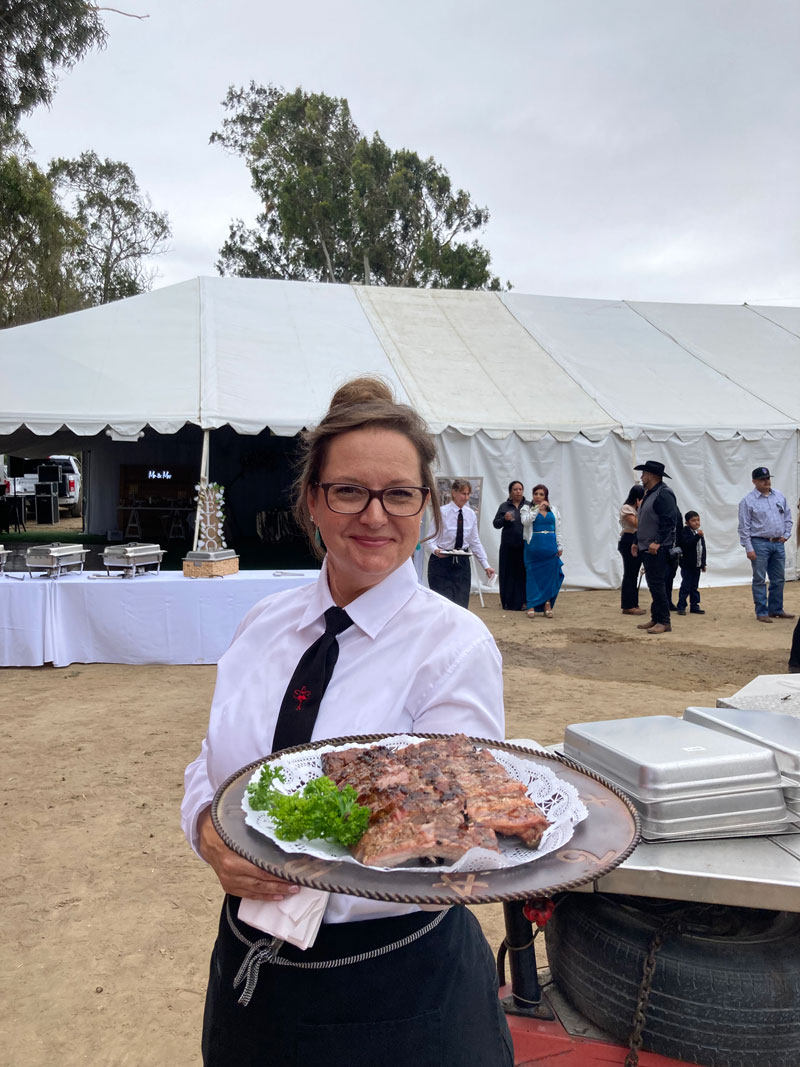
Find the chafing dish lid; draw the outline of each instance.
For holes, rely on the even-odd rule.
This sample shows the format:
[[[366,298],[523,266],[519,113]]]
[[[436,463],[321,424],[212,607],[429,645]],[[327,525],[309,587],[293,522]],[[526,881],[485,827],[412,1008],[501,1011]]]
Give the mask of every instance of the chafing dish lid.
[[[38,545],[29,547],[26,551],[26,560],[31,561],[49,560],[56,561],[62,561],[71,557],[75,559],[83,559],[90,551],[79,545],[55,542],[48,545]]]
[[[701,796],[740,789],[756,789],[780,784],[780,775],[773,751],[681,719],[665,715],[569,725],[565,730],[564,753],[645,800],[679,796]]]
[[[150,556],[160,554],[163,556],[164,552],[158,544],[154,543],[131,543],[119,545],[106,546],[103,553],[103,559],[134,559],[141,556]]]
[[[800,718],[784,715],[776,715],[771,711],[748,709],[688,707],[684,712],[683,719],[711,729],[752,742],[772,750],[775,754],[778,766],[786,776],[800,780]]]

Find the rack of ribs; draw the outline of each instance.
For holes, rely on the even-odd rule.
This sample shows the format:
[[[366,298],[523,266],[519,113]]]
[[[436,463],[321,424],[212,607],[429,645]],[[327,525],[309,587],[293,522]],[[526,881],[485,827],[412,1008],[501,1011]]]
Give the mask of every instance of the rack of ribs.
[[[541,811],[526,795],[525,786],[511,777],[487,750],[477,748],[463,734],[434,739],[392,750],[380,745],[365,749],[350,749],[322,754],[322,769],[340,788],[348,784],[357,790],[359,804],[369,806],[371,813],[367,830],[351,851],[358,861],[368,866],[394,867],[408,862],[453,863],[471,848],[478,846],[498,852],[497,834],[519,837],[528,847],[535,848],[549,823]]]

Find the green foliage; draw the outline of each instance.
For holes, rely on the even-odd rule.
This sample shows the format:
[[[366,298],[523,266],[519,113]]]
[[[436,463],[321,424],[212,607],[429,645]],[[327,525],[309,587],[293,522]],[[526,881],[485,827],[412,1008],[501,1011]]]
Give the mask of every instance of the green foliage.
[[[57,69],[69,69],[93,47],[104,47],[107,35],[97,8],[84,0],[4,0],[0,5],[0,122],[16,123],[22,114],[41,104],[49,104],[55,92]]]
[[[466,190],[454,189],[446,170],[432,158],[424,159],[410,150],[391,151],[377,132],[369,140],[352,121],[347,101],[297,89],[291,93],[251,83],[248,89],[230,89],[223,104],[227,115],[210,140],[243,157],[264,207],[252,229],[237,219],[221,251],[217,267],[221,274],[405,286],[431,286],[472,289],[500,287],[499,279],[489,273],[490,254],[476,241],[468,244],[457,239],[484,227],[490,217],[487,209],[476,206]]]
[[[59,159],[52,162],[48,173],[56,191],[70,207],[80,231],[81,240],[71,253],[72,266],[94,304],[101,304],[149,290],[155,273],[145,270],[143,258],[165,252],[171,232],[167,215],[153,210],[148,196],[140,190],[134,172],[126,163],[108,159],[102,160],[92,151],[85,151],[76,160]]]
[[[251,809],[267,811],[274,821],[276,836],[282,840],[296,840],[302,838],[336,841],[346,846],[352,846],[358,842],[367,828],[370,814],[370,808],[358,805],[356,789],[349,785],[340,790],[330,778],[323,776],[308,782],[301,793],[287,795],[274,788],[274,782],[286,780],[282,768],[264,765],[258,782],[249,784],[247,790]]]
[[[0,327],[21,324],[87,306],[88,301],[79,281],[65,265],[65,261],[75,248],[79,239],[79,228],[57,201],[50,179],[27,157],[24,139],[7,135],[0,145]]]

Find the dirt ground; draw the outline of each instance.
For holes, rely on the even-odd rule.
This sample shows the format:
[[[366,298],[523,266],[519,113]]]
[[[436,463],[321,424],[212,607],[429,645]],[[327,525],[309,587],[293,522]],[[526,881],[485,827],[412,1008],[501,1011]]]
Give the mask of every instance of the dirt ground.
[[[2,941],[0,983],[5,1009],[0,1031],[8,1067],[101,1067],[191,1067],[199,1062],[199,1034],[207,965],[221,897],[215,878],[191,853],[178,828],[183,768],[198,753],[214,684],[215,668],[78,664],[69,668],[0,669],[5,864],[0,876]],[[570,722],[656,714],[679,715],[688,704],[713,705],[717,697],[730,695],[757,675],[785,672],[793,623],[755,624],[749,587],[704,590],[705,615],[674,619],[673,633],[654,638],[636,629],[637,618],[621,615],[617,592],[567,592],[558,599],[555,619],[530,621],[522,614],[501,612],[497,595],[487,596],[485,609],[473,597],[473,607],[493,632],[504,657],[508,737],[531,737],[546,745],[559,741]],[[501,907],[476,909],[495,948],[501,936]],[[788,585],[787,611],[800,610],[800,587]]]

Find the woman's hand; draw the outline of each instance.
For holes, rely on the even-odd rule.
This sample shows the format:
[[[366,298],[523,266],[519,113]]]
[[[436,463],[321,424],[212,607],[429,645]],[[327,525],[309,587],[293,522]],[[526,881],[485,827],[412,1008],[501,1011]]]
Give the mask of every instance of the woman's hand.
[[[491,567],[487,567],[485,570],[488,579],[494,578],[493,577],[495,573],[494,569]]]
[[[299,891],[300,887],[284,881],[262,870],[228,848],[215,829],[211,817],[210,808],[206,808],[198,818],[199,848],[200,854],[213,869],[224,891],[235,896],[264,901],[279,901]]]
[[[504,515],[505,522],[506,521],[513,521],[515,517],[513,512],[511,511],[506,511]]]
[[[638,544],[635,542],[631,545],[630,549],[632,557],[638,557],[639,552],[638,548]]]

